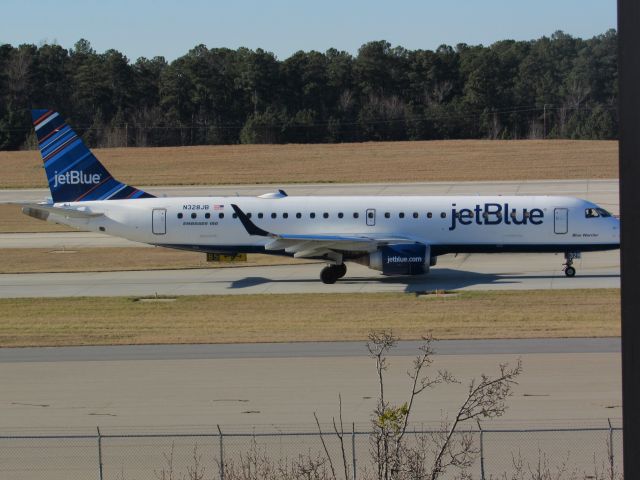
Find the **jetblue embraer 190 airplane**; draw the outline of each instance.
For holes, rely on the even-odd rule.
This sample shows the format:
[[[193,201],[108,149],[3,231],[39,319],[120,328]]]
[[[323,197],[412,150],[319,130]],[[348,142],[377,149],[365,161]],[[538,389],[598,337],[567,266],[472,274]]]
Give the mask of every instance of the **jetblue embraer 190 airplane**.
[[[345,261],[357,262],[388,275],[413,275],[427,273],[439,255],[454,253],[551,252],[565,254],[564,273],[570,277],[576,275],[572,262],[581,252],[619,249],[619,221],[596,204],[571,197],[543,196],[317,196],[291,197],[281,190],[256,197],[157,197],[115,180],[58,113],[48,110],[33,110],[32,116],[52,198],[51,202],[25,205],[22,212],[36,218],[158,246],[202,252],[227,253],[255,252],[323,260],[328,264],[319,274],[323,283],[333,283],[346,274]]]

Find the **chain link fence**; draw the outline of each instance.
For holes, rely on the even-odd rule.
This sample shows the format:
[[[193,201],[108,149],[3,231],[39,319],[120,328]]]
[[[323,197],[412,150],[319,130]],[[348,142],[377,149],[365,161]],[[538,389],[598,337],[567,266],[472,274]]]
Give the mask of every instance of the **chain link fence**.
[[[239,433],[218,427],[207,433],[142,433],[136,434],[106,433],[97,428],[94,434],[70,435],[0,435],[0,480],[132,480],[136,479],[181,480],[335,479],[358,480],[383,478],[375,461],[377,444],[371,432],[351,426],[340,438],[329,425],[320,431],[280,431]],[[622,428],[609,422],[607,426],[576,428],[486,429],[478,425],[477,429],[457,433],[453,441],[469,440],[472,457],[464,469],[450,468],[436,478],[449,479],[459,478],[484,480],[579,479],[622,480]],[[396,473],[393,478],[430,478],[434,451],[434,438],[443,432],[439,430],[419,428],[406,432],[406,444],[412,453],[408,458],[405,472]]]

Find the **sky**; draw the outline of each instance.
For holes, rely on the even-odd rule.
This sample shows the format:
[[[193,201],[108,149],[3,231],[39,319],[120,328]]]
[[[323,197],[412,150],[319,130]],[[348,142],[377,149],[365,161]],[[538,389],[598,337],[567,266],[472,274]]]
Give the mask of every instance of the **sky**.
[[[435,49],[442,44],[456,45],[460,43],[489,45],[502,39],[531,40],[561,30],[574,36],[588,38],[616,27],[616,0],[359,0],[208,0],[99,0],[3,0],[0,6],[0,44],[8,43],[13,45],[55,43],[70,49],[80,37],[89,40],[96,51],[101,52],[114,47],[133,61],[139,57],[163,56],[170,61],[186,53],[195,45],[203,44],[210,48],[225,47],[235,49],[242,46],[253,49],[260,48],[274,53],[281,60],[300,50],[324,50],[335,48],[356,54],[359,47],[368,41],[382,40],[411,49]]]

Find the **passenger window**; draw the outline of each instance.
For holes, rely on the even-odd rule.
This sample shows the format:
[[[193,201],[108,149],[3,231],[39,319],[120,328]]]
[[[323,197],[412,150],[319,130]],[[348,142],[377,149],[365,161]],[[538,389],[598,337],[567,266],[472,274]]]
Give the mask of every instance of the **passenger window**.
[[[258,218],[261,219],[262,219],[264,215],[262,215],[264,214],[260,212],[259,214],[258,212]]]
[[[326,212],[323,213],[323,218],[327,219],[328,217],[329,219],[329,214]]]
[[[205,218],[208,219],[209,219],[211,215],[209,215],[211,214],[207,212],[206,214],[205,212]]]
[[[233,213],[232,216],[232,218],[236,219],[238,217],[236,213]]]
[[[195,213],[191,213],[191,217],[192,219],[196,219],[197,218],[197,214],[194,212]]]
[[[283,218],[286,219],[288,218],[288,213],[286,212],[285,211],[282,215]]]
[[[178,219],[182,219],[183,217],[183,213],[178,213],[177,216]]]
[[[359,214],[356,212],[353,213],[353,218],[357,218],[355,219],[359,218]]]
[[[399,218],[401,218],[401,219],[405,217],[405,216],[404,212],[400,212],[399,214]]]
[[[249,212],[246,214],[248,216],[246,217],[250,219],[252,217],[252,213]]]
[[[302,215],[299,211],[297,214],[296,212],[296,218],[299,219],[300,219]]]
[[[218,219],[223,219],[224,217],[224,213],[219,213],[218,217],[220,218]]]
[[[444,219],[445,217],[446,219],[447,214],[446,216],[446,212],[441,212],[440,217]]]
[[[432,212],[427,212],[427,218],[430,219],[432,218]]]
[[[390,214],[389,212],[385,212],[384,217],[388,219],[389,217],[390,219]]]
[[[368,212],[367,216],[368,216],[369,219],[373,219],[374,217],[374,216],[373,212]]]
[[[416,212],[413,213],[413,218],[416,219],[419,217],[419,214]]]
[[[310,214],[310,218],[314,219],[316,215],[314,214],[316,213],[312,212]]]
[[[338,218],[341,218],[339,219],[343,218],[344,214],[341,212],[338,213]]]
[[[272,220],[273,219],[277,218],[277,214],[276,213],[272,213],[271,216]]]

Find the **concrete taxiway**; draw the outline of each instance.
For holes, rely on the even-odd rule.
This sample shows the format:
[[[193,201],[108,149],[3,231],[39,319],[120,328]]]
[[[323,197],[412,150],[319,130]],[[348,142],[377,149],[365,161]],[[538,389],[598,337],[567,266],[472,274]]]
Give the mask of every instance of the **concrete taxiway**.
[[[0,298],[21,297],[114,296],[266,294],[387,292],[421,292],[439,289],[454,290],[620,288],[619,251],[585,254],[573,264],[579,272],[574,278],[567,278],[561,270],[563,256],[550,254],[452,255],[443,256],[428,275],[404,277],[386,277],[361,265],[349,264],[347,276],[333,285],[322,284],[319,280],[321,265],[312,263],[295,265],[200,269],[113,272],[0,274]]]
[[[375,364],[368,356],[364,343],[350,342],[334,344],[119,347],[87,347],[41,350],[36,354],[30,349],[5,349],[0,357],[0,377],[9,388],[0,389],[0,415],[3,432],[34,430],[89,428],[95,426],[134,429],[141,427],[177,427],[198,429],[217,424],[235,426],[312,426],[314,410],[324,422],[337,414],[337,396],[342,395],[344,421],[366,424],[375,405],[377,390]],[[615,339],[589,340],[559,340],[449,341],[435,344],[436,352],[442,350],[445,355],[436,355],[432,369],[447,368],[464,383],[442,386],[426,393],[416,405],[415,418],[425,422],[437,422],[463,398],[466,382],[482,373],[495,374],[499,363],[523,360],[524,369],[504,421],[524,426],[550,421],[555,425],[582,424],[620,416],[620,373],[619,341]],[[405,401],[409,386],[406,371],[417,351],[415,343],[400,344],[396,357],[392,355],[387,376],[387,392],[392,402]]]

